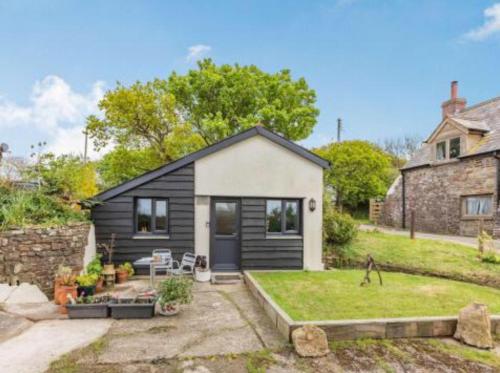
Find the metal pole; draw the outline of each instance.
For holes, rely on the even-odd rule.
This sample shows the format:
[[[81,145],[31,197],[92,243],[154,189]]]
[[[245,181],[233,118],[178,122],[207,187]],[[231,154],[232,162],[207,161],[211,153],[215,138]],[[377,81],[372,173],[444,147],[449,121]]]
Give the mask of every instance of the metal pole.
[[[341,140],[342,123],[342,119],[340,118],[338,118],[337,121],[337,142],[340,142]]]
[[[411,226],[410,227],[410,237],[412,240],[415,239],[415,211],[413,208],[411,211],[410,220],[411,218],[410,222]]]

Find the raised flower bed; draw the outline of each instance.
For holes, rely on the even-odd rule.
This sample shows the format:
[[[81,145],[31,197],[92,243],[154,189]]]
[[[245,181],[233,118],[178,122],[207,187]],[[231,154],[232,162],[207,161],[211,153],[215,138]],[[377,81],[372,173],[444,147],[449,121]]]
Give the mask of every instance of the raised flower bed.
[[[96,297],[88,296],[86,297],[81,297],[77,298],[76,303],[68,304],[66,307],[68,311],[68,315],[70,319],[97,318],[107,318],[109,315],[109,308],[108,306],[110,299],[109,297]]]
[[[111,317],[117,319],[140,318],[152,318],[155,313],[155,307],[156,299],[153,297],[140,297],[136,298],[126,298],[114,299],[109,303],[109,307],[111,311]]]

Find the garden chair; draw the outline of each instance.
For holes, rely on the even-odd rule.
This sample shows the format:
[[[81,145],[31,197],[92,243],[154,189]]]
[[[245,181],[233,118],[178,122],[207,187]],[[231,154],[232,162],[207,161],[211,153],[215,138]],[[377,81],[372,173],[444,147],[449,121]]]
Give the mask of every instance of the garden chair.
[[[154,286],[155,277],[158,270],[164,270],[167,275],[172,271],[173,267],[173,261],[171,251],[170,249],[157,249],[152,251],[152,260],[150,264],[150,278],[151,286]],[[159,258],[159,261],[154,259]]]
[[[173,263],[173,267],[171,271],[173,275],[193,274],[194,272],[194,268],[196,260],[196,256],[193,253],[187,252],[186,253],[185,252],[179,265],[179,262],[174,260]]]

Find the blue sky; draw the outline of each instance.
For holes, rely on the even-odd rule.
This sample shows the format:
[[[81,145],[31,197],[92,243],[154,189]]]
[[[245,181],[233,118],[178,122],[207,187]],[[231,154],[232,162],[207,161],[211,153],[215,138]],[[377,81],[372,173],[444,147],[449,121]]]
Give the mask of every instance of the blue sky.
[[[449,81],[460,80],[460,96],[465,96],[471,104],[500,95],[500,0],[422,0],[230,1],[46,1],[0,0],[0,142],[8,142],[15,155],[28,155],[30,144],[43,140],[48,141],[48,150],[82,152],[84,142],[80,133],[86,115],[96,111],[96,102],[105,90],[113,88],[117,80],[126,83],[168,76],[171,71],[185,72],[194,65],[197,57],[209,56],[219,63],[255,64],[270,73],[288,67],[295,77],[304,77],[317,92],[320,117],[313,135],[303,143],[308,146],[320,145],[335,136],[336,117],[343,117],[345,125],[344,137],[376,140],[408,134],[427,135],[440,120],[440,103],[449,97]]]

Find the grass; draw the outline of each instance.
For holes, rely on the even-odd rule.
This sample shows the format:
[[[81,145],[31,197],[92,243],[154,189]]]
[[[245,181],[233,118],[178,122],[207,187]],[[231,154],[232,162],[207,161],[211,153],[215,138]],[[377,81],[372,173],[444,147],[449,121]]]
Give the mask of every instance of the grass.
[[[459,310],[473,301],[483,302],[488,305],[491,313],[500,315],[500,290],[482,286],[455,281],[422,276],[391,272],[382,272],[384,286],[379,285],[376,273],[372,273],[372,285],[360,287],[365,272],[361,270],[336,270],[323,272],[253,272],[254,276],[264,289],[282,308],[293,320],[300,321],[382,318],[428,316],[444,316],[457,315]]]
[[[64,355],[59,359],[51,363],[46,373],[76,373],[85,372],[88,370],[86,368],[78,364],[78,360],[90,356],[96,359],[98,355],[102,352],[105,347],[107,342],[104,337],[98,339],[86,347],[75,351],[70,352]],[[114,370],[109,370],[109,373],[116,371]]]
[[[427,342],[434,348],[451,355],[460,357],[466,360],[472,361],[500,368],[500,356],[496,355],[495,352],[473,348],[461,345],[457,345],[443,342],[437,339],[429,339]]]
[[[348,258],[354,261],[360,262],[364,261],[368,253],[372,254],[377,263],[421,274],[428,274],[477,283],[500,288],[500,265],[496,264],[483,262],[477,257],[478,251],[471,247],[464,245],[443,241],[424,239],[418,239],[412,240],[408,237],[374,232],[359,232],[358,236],[346,249]]]

